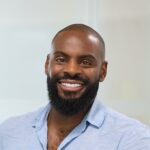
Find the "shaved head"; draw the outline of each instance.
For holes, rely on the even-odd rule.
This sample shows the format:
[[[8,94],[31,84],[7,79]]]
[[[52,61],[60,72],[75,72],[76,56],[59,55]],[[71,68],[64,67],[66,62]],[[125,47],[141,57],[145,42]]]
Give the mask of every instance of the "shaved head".
[[[68,26],[57,32],[52,41],[52,45],[54,43],[55,39],[65,32],[79,32],[83,34],[84,36],[88,36],[88,38],[89,38],[94,41],[94,40],[98,40],[99,44],[99,50],[103,59],[105,59],[105,44],[103,39],[100,34],[90,27],[86,25],[82,24],[72,24]]]

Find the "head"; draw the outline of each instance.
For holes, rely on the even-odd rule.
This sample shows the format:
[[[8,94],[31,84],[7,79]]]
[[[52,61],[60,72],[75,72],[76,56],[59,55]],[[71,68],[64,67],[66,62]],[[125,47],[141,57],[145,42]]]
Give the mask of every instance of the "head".
[[[81,24],[74,24],[68,26],[60,31],[56,34],[52,41],[52,48],[51,52],[48,56],[45,65],[45,72],[47,75],[47,83],[49,96],[52,106],[58,111],[64,115],[70,116],[83,112],[87,111],[91,106],[94,100],[98,90],[99,82],[101,82],[105,79],[107,68],[107,63],[105,60],[105,47],[104,42],[101,36],[94,30],[88,26]]]

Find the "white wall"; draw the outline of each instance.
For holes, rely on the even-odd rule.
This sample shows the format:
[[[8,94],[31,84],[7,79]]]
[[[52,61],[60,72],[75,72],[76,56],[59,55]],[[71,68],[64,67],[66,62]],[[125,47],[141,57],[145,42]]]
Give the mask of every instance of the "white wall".
[[[108,70],[108,75],[106,81],[101,86],[99,95],[103,98],[103,102],[119,111],[131,116],[135,117],[148,124],[150,124],[149,98],[150,80],[149,78],[150,74],[149,64],[150,66],[150,50],[150,39],[150,2],[147,0],[140,1],[132,0],[81,0],[66,0],[62,1],[58,0],[9,0],[0,0],[0,69],[0,122],[8,117],[21,114],[35,109],[46,104],[48,102],[46,88],[46,78],[44,74],[44,63],[46,56],[50,49],[50,43],[53,36],[58,30],[67,25],[73,23],[85,23],[90,25],[98,30],[104,38],[106,43],[106,49],[107,59],[109,63]]]
[[[54,34],[60,29],[69,24],[77,22],[82,22],[87,23],[88,17],[88,12],[87,1],[83,1],[79,3],[79,1],[73,0],[72,1],[68,0],[63,1],[57,0],[4,0],[0,0],[0,69],[1,67],[0,74],[0,122],[8,117],[21,114],[35,109],[48,103],[47,97],[46,84],[46,77],[44,73],[44,65],[45,59],[50,50],[50,46],[51,40]]]
[[[135,117],[146,123],[150,125],[150,112],[149,108],[150,104],[150,96],[149,92],[150,88],[150,29],[150,1],[148,0],[136,1],[138,0],[102,0],[98,1],[98,0],[94,2],[96,7],[95,20],[95,27],[102,33],[106,43],[107,55],[108,62],[109,62],[107,79],[103,85],[101,94],[106,104],[111,106],[119,111],[127,114],[127,115]]]

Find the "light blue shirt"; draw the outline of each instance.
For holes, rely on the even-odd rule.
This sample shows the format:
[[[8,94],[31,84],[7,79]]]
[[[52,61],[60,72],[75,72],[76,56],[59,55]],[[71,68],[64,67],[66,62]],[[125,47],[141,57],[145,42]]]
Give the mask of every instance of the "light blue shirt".
[[[58,148],[58,150],[150,150],[150,132],[148,128],[144,125],[137,121],[129,118],[110,109],[105,107],[96,99],[90,110],[79,125],[75,128],[72,131],[61,143]],[[51,107],[49,103],[46,107],[42,108],[36,112],[30,113],[23,116],[13,118],[6,121],[0,126],[0,150],[47,150],[47,117]]]

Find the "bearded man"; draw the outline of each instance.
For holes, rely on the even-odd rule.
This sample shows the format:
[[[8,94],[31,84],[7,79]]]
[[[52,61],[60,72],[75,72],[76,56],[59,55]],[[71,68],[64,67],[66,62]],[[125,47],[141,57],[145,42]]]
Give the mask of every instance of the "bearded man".
[[[97,94],[99,83],[105,79],[107,70],[107,62],[105,59],[105,44],[100,34],[90,27],[83,24],[72,24],[59,31],[52,40],[51,48],[52,46],[51,52],[47,57],[45,65],[45,72],[47,76],[47,84],[49,100],[49,104],[36,112],[30,113],[23,116],[10,119],[2,124],[0,127],[0,150],[150,150],[150,131],[146,126],[135,120],[120,114],[102,105]]]

